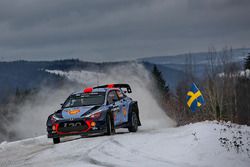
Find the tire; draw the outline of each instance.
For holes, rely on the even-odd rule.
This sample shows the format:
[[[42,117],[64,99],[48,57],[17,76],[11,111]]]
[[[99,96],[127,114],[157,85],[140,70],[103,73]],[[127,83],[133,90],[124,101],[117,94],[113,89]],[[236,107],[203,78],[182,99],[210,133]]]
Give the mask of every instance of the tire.
[[[107,114],[106,122],[107,128],[106,136],[107,135],[109,136],[112,135],[112,125],[111,118],[110,114]]]
[[[129,132],[137,132],[138,128],[138,118],[136,113],[134,112],[132,112],[130,120],[130,124],[129,122],[130,126],[128,128]]]
[[[53,138],[53,143],[56,144],[60,143],[60,138],[59,137],[57,138]]]

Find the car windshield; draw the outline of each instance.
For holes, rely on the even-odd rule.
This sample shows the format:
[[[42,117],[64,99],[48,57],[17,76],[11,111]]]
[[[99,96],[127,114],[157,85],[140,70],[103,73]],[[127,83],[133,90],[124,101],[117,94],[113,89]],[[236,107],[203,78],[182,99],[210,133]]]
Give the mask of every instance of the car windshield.
[[[62,107],[62,108],[73,107],[85,106],[96,105],[102,105],[104,102],[105,97],[105,93],[103,92],[99,92],[97,93],[84,93],[73,95],[70,96],[65,102]]]

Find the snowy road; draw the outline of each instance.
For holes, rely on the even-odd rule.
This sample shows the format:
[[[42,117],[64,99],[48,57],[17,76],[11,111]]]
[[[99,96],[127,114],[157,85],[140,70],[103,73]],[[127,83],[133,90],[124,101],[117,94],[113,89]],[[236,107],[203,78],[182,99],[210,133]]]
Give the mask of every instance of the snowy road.
[[[137,133],[127,133],[127,131],[121,131],[117,134],[112,136],[100,136],[85,138],[68,138],[58,145],[53,145],[52,141],[43,136],[9,143],[5,142],[0,145],[0,167],[31,166],[51,167],[58,166],[62,167],[71,166],[104,166],[108,167],[119,166],[129,166],[133,167],[144,166],[183,166],[187,167],[200,166],[232,166],[247,167],[250,163],[250,152],[246,151],[250,146],[250,127],[234,125],[236,127],[230,127],[212,122],[203,122],[176,128],[169,128],[157,130],[141,130]],[[224,137],[233,142],[235,136],[239,135],[240,130],[241,141],[246,145],[241,146],[238,151],[228,145],[229,150],[221,145],[219,138]]]

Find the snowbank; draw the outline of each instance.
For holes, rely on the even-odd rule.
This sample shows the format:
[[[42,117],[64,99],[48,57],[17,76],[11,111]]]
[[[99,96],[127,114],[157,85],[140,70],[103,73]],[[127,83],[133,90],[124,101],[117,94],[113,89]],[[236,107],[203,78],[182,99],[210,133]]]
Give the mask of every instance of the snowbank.
[[[237,166],[242,167],[248,167],[250,163],[250,154],[249,150],[250,144],[250,127],[246,126],[241,126],[236,124],[215,122],[202,122],[175,128],[169,128],[149,131],[141,130],[137,133],[129,133],[122,131],[116,135],[74,139],[64,139],[64,142],[57,145],[53,145],[51,140],[48,140],[45,136],[9,143],[4,143],[0,144],[0,167],[17,166],[45,166],[50,167],[58,166],[63,167],[76,166],[122,166],[126,167],[153,166],[161,167],[166,166],[176,166],[180,167],[199,166],[212,166],[216,167],[221,166],[233,167]],[[221,139],[225,138],[226,143]],[[235,141],[239,146],[234,145]]]

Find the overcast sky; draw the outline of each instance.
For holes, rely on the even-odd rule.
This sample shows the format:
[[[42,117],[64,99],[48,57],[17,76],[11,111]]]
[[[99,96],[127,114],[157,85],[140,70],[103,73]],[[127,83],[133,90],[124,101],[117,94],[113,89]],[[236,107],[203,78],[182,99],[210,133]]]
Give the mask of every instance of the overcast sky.
[[[22,59],[29,60],[48,60],[72,58],[77,58],[87,61],[108,61],[129,60],[143,57],[160,56],[201,51],[207,51],[209,46],[214,46],[219,49],[227,45],[234,48],[241,47],[250,47],[250,0],[0,0],[0,60],[5,61]]]

